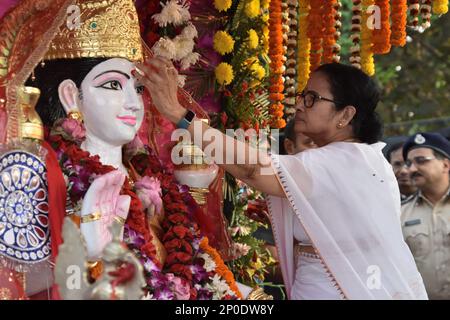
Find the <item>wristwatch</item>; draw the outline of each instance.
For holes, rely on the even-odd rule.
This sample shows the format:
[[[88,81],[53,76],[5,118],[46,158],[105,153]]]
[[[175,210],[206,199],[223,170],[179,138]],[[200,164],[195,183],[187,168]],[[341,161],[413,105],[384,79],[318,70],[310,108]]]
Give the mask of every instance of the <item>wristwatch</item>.
[[[188,129],[191,123],[195,117],[196,115],[193,111],[189,110],[188,111],[184,117],[177,123],[177,127],[180,128],[184,129]]]

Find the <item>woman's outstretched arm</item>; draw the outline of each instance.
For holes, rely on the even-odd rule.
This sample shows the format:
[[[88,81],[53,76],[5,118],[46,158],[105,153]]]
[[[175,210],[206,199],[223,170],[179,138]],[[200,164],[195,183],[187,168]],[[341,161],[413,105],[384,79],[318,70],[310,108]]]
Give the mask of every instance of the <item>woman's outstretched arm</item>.
[[[215,160],[218,165],[238,179],[242,180],[250,186],[267,194],[281,197],[285,197],[283,190],[273,169],[270,157],[266,152],[251,146],[246,142],[237,140],[232,137],[226,135],[198,119],[194,119],[188,129],[193,141],[197,145]],[[170,61],[160,58],[151,58],[144,63],[137,66],[137,70],[134,74],[137,80],[146,86],[152,97],[153,103],[160,113],[173,123],[177,124],[186,114],[187,110],[179,104],[177,94],[178,90],[177,81],[178,74]],[[205,137],[215,137],[212,139],[205,139]]]

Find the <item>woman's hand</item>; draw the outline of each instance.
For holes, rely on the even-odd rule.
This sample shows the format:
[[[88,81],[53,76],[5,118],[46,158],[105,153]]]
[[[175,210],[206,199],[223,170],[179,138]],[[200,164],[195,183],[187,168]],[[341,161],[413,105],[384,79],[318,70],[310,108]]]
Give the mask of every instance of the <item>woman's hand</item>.
[[[110,226],[115,219],[124,222],[128,215],[131,198],[125,195],[119,195],[126,176],[118,170],[106,174],[96,179],[89,188],[83,200],[81,215],[81,221],[80,230],[86,242],[88,257],[89,261],[94,261],[100,259],[104,247],[112,240],[112,236],[109,230]]]
[[[133,74],[149,91],[151,95],[153,103],[160,113],[173,123],[177,124],[186,114],[186,109],[179,104],[178,97],[178,72],[169,60],[159,57],[149,58],[144,64],[140,63],[136,65],[136,70]]]

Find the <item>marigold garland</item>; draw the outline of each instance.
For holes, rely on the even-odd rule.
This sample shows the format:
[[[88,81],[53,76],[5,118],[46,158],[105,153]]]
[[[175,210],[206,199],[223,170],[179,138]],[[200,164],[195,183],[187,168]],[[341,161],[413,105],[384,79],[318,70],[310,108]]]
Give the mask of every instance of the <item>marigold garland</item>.
[[[309,4],[310,0],[299,0],[299,20],[298,43],[298,51],[297,74],[297,92],[301,92],[306,86],[310,73],[310,54],[311,44],[310,40],[307,35],[308,25],[308,18],[309,14],[310,6]]]
[[[449,8],[448,1],[449,0],[434,0],[432,10],[433,8],[433,13],[439,15],[445,14],[447,13]]]
[[[310,57],[310,66],[311,73],[320,66],[322,55],[323,50],[322,43],[324,31],[322,12],[323,1],[311,1],[310,4],[311,8],[309,12],[308,19],[308,29],[307,33],[309,38],[311,42]]]
[[[381,19],[380,24],[380,28],[374,28],[372,35],[373,39],[373,54],[385,54],[389,52],[391,48],[390,37],[391,37],[390,18],[390,7],[389,0],[375,0],[375,5],[380,8]]]
[[[233,273],[230,271],[223,261],[219,253],[213,248],[209,246],[208,238],[204,237],[200,243],[200,248],[205,252],[211,256],[214,261],[216,265],[216,273],[224,279],[227,283],[231,290],[235,293],[238,298],[243,299],[242,295],[239,290],[235,281]]]
[[[369,17],[372,13],[367,11],[367,9],[374,4],[374,0],[362,0],[362,13],[361,36],[361,69],[367,74],[371,76],[375,74],[375,67],[373,55],[372,32],[369,27],[367,22]]]
[[[406,39],[407,33],[406,34],[407,16],[407,0],[399,0],[395,1],[392,1],[392,5],[391,18],[392,22],[391,31],[391,44],[395,46],[399,46],[403,47],[406,43]]]
[[[282,103],[284,96],[282,93],[284,89],[284,82],[282,77],[283,69],[283,56],[284,52],[283,45],[282,22],[282,7],[281,0],[272,0],[269,5],[269,51],[271,75],[271,80],[270,78],[271,85],[269,88],[271,104],[269,108],[269,112],[272,117],[270,125],[275,128],[282,128],[284,119],[280,119],[278,111],[282,111],[283,107]]]
[[[337,2],[336,0],[325,0],[322,8],[323,16],[323,26],[324,30],[323,39],[323,52],[322,63],[328,63],[332,62],[334,53],[334,46],[336,42],[335,36],[336,30],[335,26],[336,22],[335,18],[336,18],[335,6]]]

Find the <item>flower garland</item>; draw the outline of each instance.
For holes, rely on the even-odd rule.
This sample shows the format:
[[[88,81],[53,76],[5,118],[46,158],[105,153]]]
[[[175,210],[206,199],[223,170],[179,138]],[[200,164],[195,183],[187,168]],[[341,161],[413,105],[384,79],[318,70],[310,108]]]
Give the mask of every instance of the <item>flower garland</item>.
[[[298,8],[298,4],[297,0],[288,0],[288,19],[287,24],[289,31],[287,34],[287,43],[285,81],[285,113],[288,117],[293,115],[296,111],[295,107],[296,78],[296,60],[297,38],[297,25],[298,23],[297,18]]]
[[[385,54],[389,52],[391,48],[390,37],[391,37],[390,20],[390,7],[389,0],[375,0],[375,5],[380,8],[381,19],[380,24],[381,22],[380,28],[374,28],[372,35],[373,39],[373,54]]]
[[[310,73],[310,56],[311,42],[307,35],[308,27],[308,19],[310,7],[309,2],[311,0],[299,0],[299,18],[298,45],[298,51],[297,74],[297,92],[301,92],[306,86]]]
[[[408,9],[410,17],[409,25],[415,28],[418,26],[419,18],[420,7],[419,0],[409,0],[409,4]]]
[[[351,39],[354,45],[350,49],[351,53],[350,62],[354,67],[361,68],[361,59],[360,44],[361,22],[361,17],[362,11],[361,0],[353,0],[352,12]]]
[[[180,63],[181,70],[185,70],[197,63],[200,57],[200,53],[194,52],[195,39],[199,35],[195,27],[191,22],[191,16],[189,10],[189,5],[186,1],[176,0],[169,0],[166,2],[161,4],[162,8],[161,12],[153,15],[152,18],[161,28],[165,28],[171,25],[175,29],[181,26],[185,26],[180,33],[173,38],[166,36],[162,37],[153,45],[152,50],[156,56],[161,56]]]
[[[431,17],[432,5],[431,7],[432,1],[430,0],[422,0],[422,2],[420,8],[420,12],[422,20],[422,27],[424,30],[429,28],[431,25]]]
[[[448,1],[449,0],[433,0],[433,13],[439,15],[445,14],[447,13],[449,8]]]
[[[374,4],[374,0],[362,0],[362,5],[363,9],[362,14],[361,37],[361,69],[367,74],[371,76],[375,74],[375,67],[373,55],[372,32],[368,25],[368,21],[369,17],[372,13],[368,13],[368,8]]]
[[[335,43],[333,47],[333,62],[339,63],[340,61],[340,57],[339,55],[341,50],[341,46],[337,43],[340,38],[341,34],[340,29],[341,31],[342,25],[341,19],[342,17],[341,9],[342,7],[342,3],[338,0],[337,0],[334,6],[335,16],[335,26],[334,24],[335,30],[335,35],[334,33],[335,39]]]
[[[269,7],[269,51],[271,75],[269,91],[270,93],[269,97],[271,101],[271,105],[269,108],[269,112],[272,117],[270,123],[271,127],[276,128],[283,128],[286,124],[283,118],[283,107],[282,102],[284,98],[283,92],[284,88],[284,82],[282,77],[283,69],[283,44],[282,21],[282,9],[281,0],[271,0]]]
[[[326,0],[322,8],[323,16],[323,25],[324,29],[323,40],[323,52],[322,63],[329,63],[333,61],[333,57],[336,51],[334,50],[336,42],[335,33],[336,35],[336,30],[335,26],[337,21],[335,20],[336,16],[335,6],[337,2],[336,0]]]
[[[204,269],[204,261],[194,258],[198,254],[204,253],[199,247],[200,237],[200,231],[192,216],[191,211],[186,204],[193,200],[187,191],[180,190],[171,173],[166,170],[153,152],[148,149],[136,150],[134,155],[125,154],[130,157],[129,161],[138,175],[145,177],[133,186],[128,177],[122,187],[121,194],[131,196],[130,207],[124,230],[124,240],[130,248],[143,264],[147,283],[147,291],[150,296],[156,299],[209,299],[212,295],[211,289],[215,290],[213,281]],[[56,152],[61,166],[69,184],[68,193],[70,201],[78,207],[94,178],[115,170],[112,166],[102,165],[98,156],[93,156],[79,147],[85,136],[69,118],[57,121],[51,131],[49,141]],[[164,206],[165,219],[162,226],[164,233],[162,241],[167,252],[167,258],[163,269],[157,258],[156,249],[152,242],[153,238],[146,221],[146,215],[143,203],[138,194],[144,191],[135,188],[142,187],[151,189],[144,192],[148,197],[150,191],[161,192]],[[230,300],[238,296],[229,295]],[[153,203],[158,206],[157,200]]]
[[[322,12],[323,1],[311,1],[310,3],[311,7],[308,18],[308,29],[307,33],[309,38],[311,42],[310,57],[310,71],[312,72],[319,67],[321,62],[323,49],[322,45],[324,30]]]
[[[224,279],[227,283],[230,288],[236,295],[238,297],[242,299],[242,296],[237,286],[232,273],[227,267],[223,261],[221,257],[217,251],[209,245],[209,240],[205,237],[200,241],[200,247],[205,253],[209,254],[215,263],[216,267],[215,268],[216,273]]]
[[[391,18],[392,22],[391,27],[391,44],[394,46],[398,46],[403,47],[406,43],[406,39],[407,35],[406,31],[407,19],[407,0],[400,0],[396,1],[393,1],[392,4]]]

